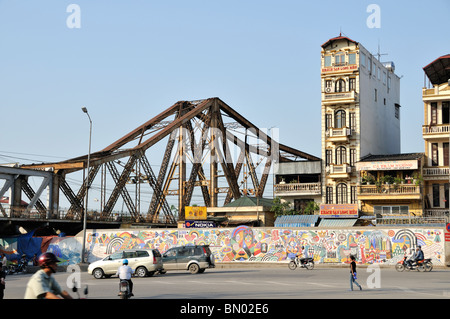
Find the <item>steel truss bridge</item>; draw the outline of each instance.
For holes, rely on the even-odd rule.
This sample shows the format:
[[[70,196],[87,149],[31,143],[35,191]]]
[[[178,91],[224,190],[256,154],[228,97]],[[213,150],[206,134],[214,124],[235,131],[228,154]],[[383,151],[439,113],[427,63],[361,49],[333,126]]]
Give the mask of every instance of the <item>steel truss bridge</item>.
[[[261,198],[264,193],[270,170],[274,163],[301,160],[321,160],[316,157],[277,142],[267,134],[267,130],[261,130],[219,98],[209,98],[195,101],[179,101],[159,114],[100,151],[60,162],[23,165],[16,167],[0,167],[0,179],[6,180],[0,191],[0,198],[10,189],[12,194],[10,214],[0,204],[0,217],[10,218],[25,216],[31,212],[39,219],[59,218],[69,221],[79,221],[83,219],[85,197],[93,183],[100,184],[100,212],[95,215],[97,221],[111,221],[113,210],[121,197],[132,222],[173,225],[184,218],[184,206],[190,206],[194,191],[198,192],[204,207],[218,207],[220,198],[222,206],[248,193]],[[69,175],[83,171],[83,182],[81,186],[71,185]],[[58,214],[61,195],[69,201],[70,207],[62,217]],[[27,181],[29,176],[42,176],[42,183],[35,191]],[[177,215],[168,203],[168,196],[177,196]],[[30,200],[26,207],[21,206],[22,193]],[[148,190],[145,196],[149,197],[147,201],[140,199],[145,186]],[[48,190],[47,200],[42,200],[42,191]],[[150,164],[150,156],[154,164],[159,156],[159,165]],[[94,218],[88,209],[87,219]]]

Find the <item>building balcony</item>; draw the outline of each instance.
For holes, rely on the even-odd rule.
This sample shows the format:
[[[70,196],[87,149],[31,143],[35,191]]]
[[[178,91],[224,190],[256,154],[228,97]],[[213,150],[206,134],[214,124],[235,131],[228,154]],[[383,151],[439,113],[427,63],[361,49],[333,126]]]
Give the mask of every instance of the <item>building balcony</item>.
[[[450,125],[448,124],[438,124],[434,125],[424,125],[422,126],[423,134],[423,138],[427,140],[440,139],[448,139],[449,134],[450,130]]]
[[[418,200],[422,200],[422,195],[421,186],[419,185],[402,184],[398,185],[388,184],[384,184],[382,185],[364,185],[358,186],[357,195],[359,200],[374,200],[399,199]]]
[[[321,182],[315,183],[284,183],[274,185],[274,192],[275,196],[280,196],[278,197],[287,196],[295,196],[310,195],[308,196],[315,195],[321,195]]]
[[[332,164],[326,167],[326,172],[329,178],[335,179],[348,178],[349,178],[353,170],[353,167],[348,164],[342,164],[338,165],[336,164]]]
[[[352,134],[352,130],[349,128],[344,127],[342,128],[329,128],[326,132],[326,140],[332,142],[348,142],[348,141]]]
[[[358,98],[358,94],[354,91],[342,92],[332,92],[331,89],[330,88],[326,88],[324,93],[322,93],[322,104],[326,104],[347,103],[352,103],[357,102]],[[327,92],[327,90],[330,90],[330,92]]]
[[[449,167],[429,167],[427,168],[423,168],[423,179],[426,180],[444,180],[448,181],[449,177],[450,170]]]

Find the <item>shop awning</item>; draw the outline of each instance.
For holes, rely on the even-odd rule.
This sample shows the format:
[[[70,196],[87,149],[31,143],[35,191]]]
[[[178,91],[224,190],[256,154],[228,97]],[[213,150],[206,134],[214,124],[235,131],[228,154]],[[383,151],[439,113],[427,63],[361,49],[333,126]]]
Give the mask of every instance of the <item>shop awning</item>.
[[[326,218],[328,219],[322,219],[319,225],[319,227],[352,227],[356,223],[357,219],[342,218],[338,219],[332,219]]]
[[[274,226],[277,227],[314,227],[318,220],[319,216],[317,215],[282,215],[284,216],[279,216],[275,221]]]

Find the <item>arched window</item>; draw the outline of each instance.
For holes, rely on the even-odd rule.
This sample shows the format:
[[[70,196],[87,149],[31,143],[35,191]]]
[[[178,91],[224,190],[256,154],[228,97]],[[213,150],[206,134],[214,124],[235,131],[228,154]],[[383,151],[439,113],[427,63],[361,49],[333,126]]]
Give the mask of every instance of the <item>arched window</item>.
[[[339,110],[335,112],[335,123],[334,128],[341,128],[346,127],[346,112],[343,110]]]
[[[348,200],[347,197],[347,186],[345,183],[341,183],[336,186],[336,203],[339,204],[346,204]]]
[[[346,149],[344,146],[340,146],[336,148],[336,165],[341,165],[347,162],[346,157]]]
[[[344,92],[345,90],[345,81],[342,79],[340,79],[336,81],[335,86],[335,92]]]

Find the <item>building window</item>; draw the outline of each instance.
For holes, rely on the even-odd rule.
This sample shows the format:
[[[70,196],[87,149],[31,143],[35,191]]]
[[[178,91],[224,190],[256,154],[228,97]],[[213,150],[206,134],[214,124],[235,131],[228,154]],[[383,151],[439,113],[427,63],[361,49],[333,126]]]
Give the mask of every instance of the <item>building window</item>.
[[[331,187],[326,187],[326,203],[329,204],[333,204],[333,188]]]
[[[343,110],[337,110],[335,114],[335,123],[334,128],[342,128],[346,126],[346,112]]]
[[[449,208],[449,183],[445,183],[444,185],[445,197],[445,208]]]
[[[342,79],[338,79],[340,80],[336,81],[335,86],[335,92],[344,92],[345,90],[345,81]]]
[[[376,93],[378,93],[376,88],[375,90],[374,88],[374,101],[377,102],[377,98],[378,94]]]
[[[348,55],[349,62],[347,62],[351,65],[357,64],[356,63],[356,54],[354,53],[352,53]]]
[[[431,120],[430,124],[432,125],[436,125],[437,123],[437,104],[438,103],[434,102],[432,103],[431,104]]]
[[[330,55],[328,55],[324,57],[324,66],[326,67],[330,67],[332,64],[332,56]]]
[[[400,105],[396,104],[395,105],[395,116],[398,120],[400,116]]]
[[[351,186],[351,204],[356,204],[357,202],[357,187],[355,186]]]
[[[329,113],[325,115],[325,130],[331,129],[332,127],[332,114],[329,114]]]
[[[355,166],[356,162],[356,149],[350,149],[350,164],[351,166]]]
[[[341,66],[345,65],[345,54],[343,53],[339,53],[335,55],[335,66]]]
[[[442,102],[442,124],[449,124],[449,119],[450,121],[449,114],[449,102]]]
[[[349,81],[349,91],[356,90],[356,78],[350,78]]]
[[[432,166],[439,166],[439,156],[438,147],[438,143],[432,143],[431,147],[432,149]]]
[[[361,62],[360,62],[363,67],[367,66],[366,65],[366,55],[365,53],[361,53],[360,57]]]
[[[354,112],[350,112],[349,115],[349,124],[351,131],[352,135],[356,130],[356,114]]]
[[[346,148],[343,146],[338,146],[340,147],[336,148],[336,163],[337,165],[341,165],[347,162],[346,159]]]
[[[384,70],[383,72],[383,84],[386,85],[387,79],[387,74]]]
[[[345,183],[341,183],[337,185],[336,196],[336,203],[339,204],[345,204],[348,202],[347,193],[347,186]]]
[[[432,186],[433,194],[432,192],[433,198],[433,207],[439,207],[440,205],[440,193],[439,184],[433,184]]]
[[[443,151],[444,161],[443,165],[445,166],[449,166],[449,143],[443,143]]]
[[[326,166],[330,166],[331,163],[332,165],[332,150],[329,150],[329,149],[325,151],[326,155]]]
[[[325,90],[326,88],[325,92],[327,92],[327,89],[331,89],[332,87],[332,80],[325,80]]]

